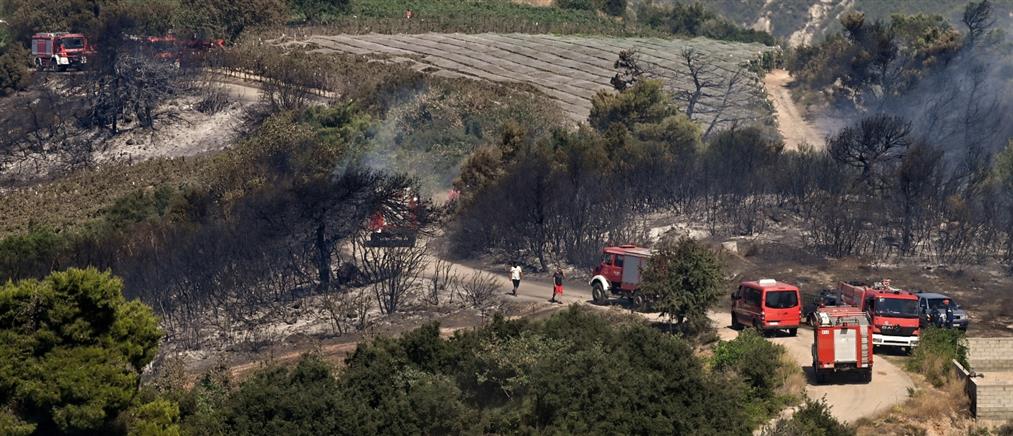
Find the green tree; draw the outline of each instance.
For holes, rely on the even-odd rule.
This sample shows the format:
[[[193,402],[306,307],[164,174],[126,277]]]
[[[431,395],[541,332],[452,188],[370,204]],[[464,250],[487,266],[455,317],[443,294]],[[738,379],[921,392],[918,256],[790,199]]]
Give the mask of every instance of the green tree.
[[[123,411],[127,409],[136,392],[142,368],[154,358],[161,333],[151,309],[137,301],[128,301],[122,294],[122,282],[110,274],[91,269],[72,269],[51,274],[43,280],[25,280],[0,286],[0,398],[10,405],[19,419],[37,426],[39,433],[101,432]]]
[[[603,132],[607,130],[614,124],[618,124],[632,131],[635,125],[643,123],[658,123],[667,117],[675,115],[678,111],[671,97],[664,90],[661,82],[654,80],[641,80],[619,93],[601,91],[592,98],[592,107],[589,119],[590,125],[596,129]]]
[[[677,325],[688,323],[695,325],[707,322],[707,310],[722,293],[722,266],[716,254],[701,244],[689,238],[662,241],[644,269],[642,275],[642,282],[639,291],[650,304]]]

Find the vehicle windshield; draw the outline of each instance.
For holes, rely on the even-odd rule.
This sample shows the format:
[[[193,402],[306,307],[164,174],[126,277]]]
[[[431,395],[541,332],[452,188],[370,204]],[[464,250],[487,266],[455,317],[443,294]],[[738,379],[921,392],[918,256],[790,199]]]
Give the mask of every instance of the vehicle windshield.
[[[917,300],[911,300],[892,298],[881,298],[876,299],[875,306],[875,314],[879,315],[897,317],[918,317]]]
[[[84,47],[84,42],[82,38],[66,38],[61,40],[61,44],[63,48],[70,49],[79,49]]]
[[[928,304],[930,309],[935,310],[940,309],[944,307],[944,299],[940,298],[936,299],[928,299]],[[950,304],[951,308],[955,310],[959,308],[958,304],[952,300],[950,300]]]
[[[768,291],[766,294],[766,307],[780,309],[796,307],[798,304],[797,293],[794,291]]]

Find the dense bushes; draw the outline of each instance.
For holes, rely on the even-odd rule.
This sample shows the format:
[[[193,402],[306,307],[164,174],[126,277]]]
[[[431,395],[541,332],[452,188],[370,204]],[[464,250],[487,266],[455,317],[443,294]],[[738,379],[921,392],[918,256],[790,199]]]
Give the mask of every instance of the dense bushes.
[[[337,374],[317,358],[307,357],[293,369],[271,368],[246,381],[204,411],[186,406],[193,401],[183,399],[183,428],[212,409],[219,412],[225,434],[451,434],[476,433],[746,434],[751,426],[739,405],[747,399],[744,386],[733,373],[709,374],[683,340],[656,331],[631,318],[615,324],[587,309],[573,308],[542,322],[506,321],[499,317],[485,327],[441,340],[438,325],[428,325],[397,339],[379,339],[361,345]],[[198,395],[209,399],[207,384],[183,396]]]
[[[952,374],[954,369],[951,361],[955,360],[965,367],[969,367],[967,359],[967,347],[964,333],[956,329],[946,329],[929,327],[921,331],[918,345],[912,353],[912,358],[905,364],[909,370],[922,373],[930,383],[938,387],[943,385]]]
[[[769,33],[745,28],[736,24],[706,8],[703,4],[695,2],[689,5],[677,3],[668,8],[659,8],[646,3],[641,4],[637,12],[638,21],[643,24],[652,27],[665,30],[678,35],[693,36],[701,36],[716,39],[743,42],[756,42],[768,45],[774,45],[774,39]]]
[[[0,400],[10,411],[0,412],[0,433],[10,433],[32,428],[39,434],[72,433],[106,433],[113,431],[113,423],[120,413],[133,406],[141,371],[154,357],[161,334],[151,309],[136,301],[127,301],[122,294],[122,281],[96,270],[71,270],[52,274],[42,281],[30,280],[0,284]],[[158,417],[147,406],[137,411],[139,421]]]

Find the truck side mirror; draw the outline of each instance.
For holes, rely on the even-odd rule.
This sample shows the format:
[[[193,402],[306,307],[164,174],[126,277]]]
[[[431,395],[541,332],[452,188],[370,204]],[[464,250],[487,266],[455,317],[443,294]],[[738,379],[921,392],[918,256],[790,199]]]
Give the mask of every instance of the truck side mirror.
[[[731,299],[734,300],[738,300],[740,298],[738,294],[739,293],[733,292],[731,295]]]

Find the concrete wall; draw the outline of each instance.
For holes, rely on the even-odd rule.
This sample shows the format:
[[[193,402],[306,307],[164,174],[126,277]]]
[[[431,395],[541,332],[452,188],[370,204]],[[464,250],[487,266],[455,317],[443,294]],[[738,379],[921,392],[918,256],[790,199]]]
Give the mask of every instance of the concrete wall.
[[[1013,371],[1013,337],[1005,338],[967,338],[968,348],[968,359],[971,369],[977,372],[996,371]]]
[[[975,396],[976,400],[971,403],[976,405],[973,409],[976,418],[982,420],[990,420],[1001,421],[1013,419],[1013,383],[997,384],[992,384],[980,383],[979,380],[974,380],[975,388]]]
[[[953,361],[959,377],[966,383],[965,390],[969,398],[971,411],[978,420],[1002,421],[1013,419],[1013,378],[1001,376],[1013,371],[1013,338],[968,338],[968,358],[970,370]],[[982,375],[978,377],[970,377],[971,370]]]

